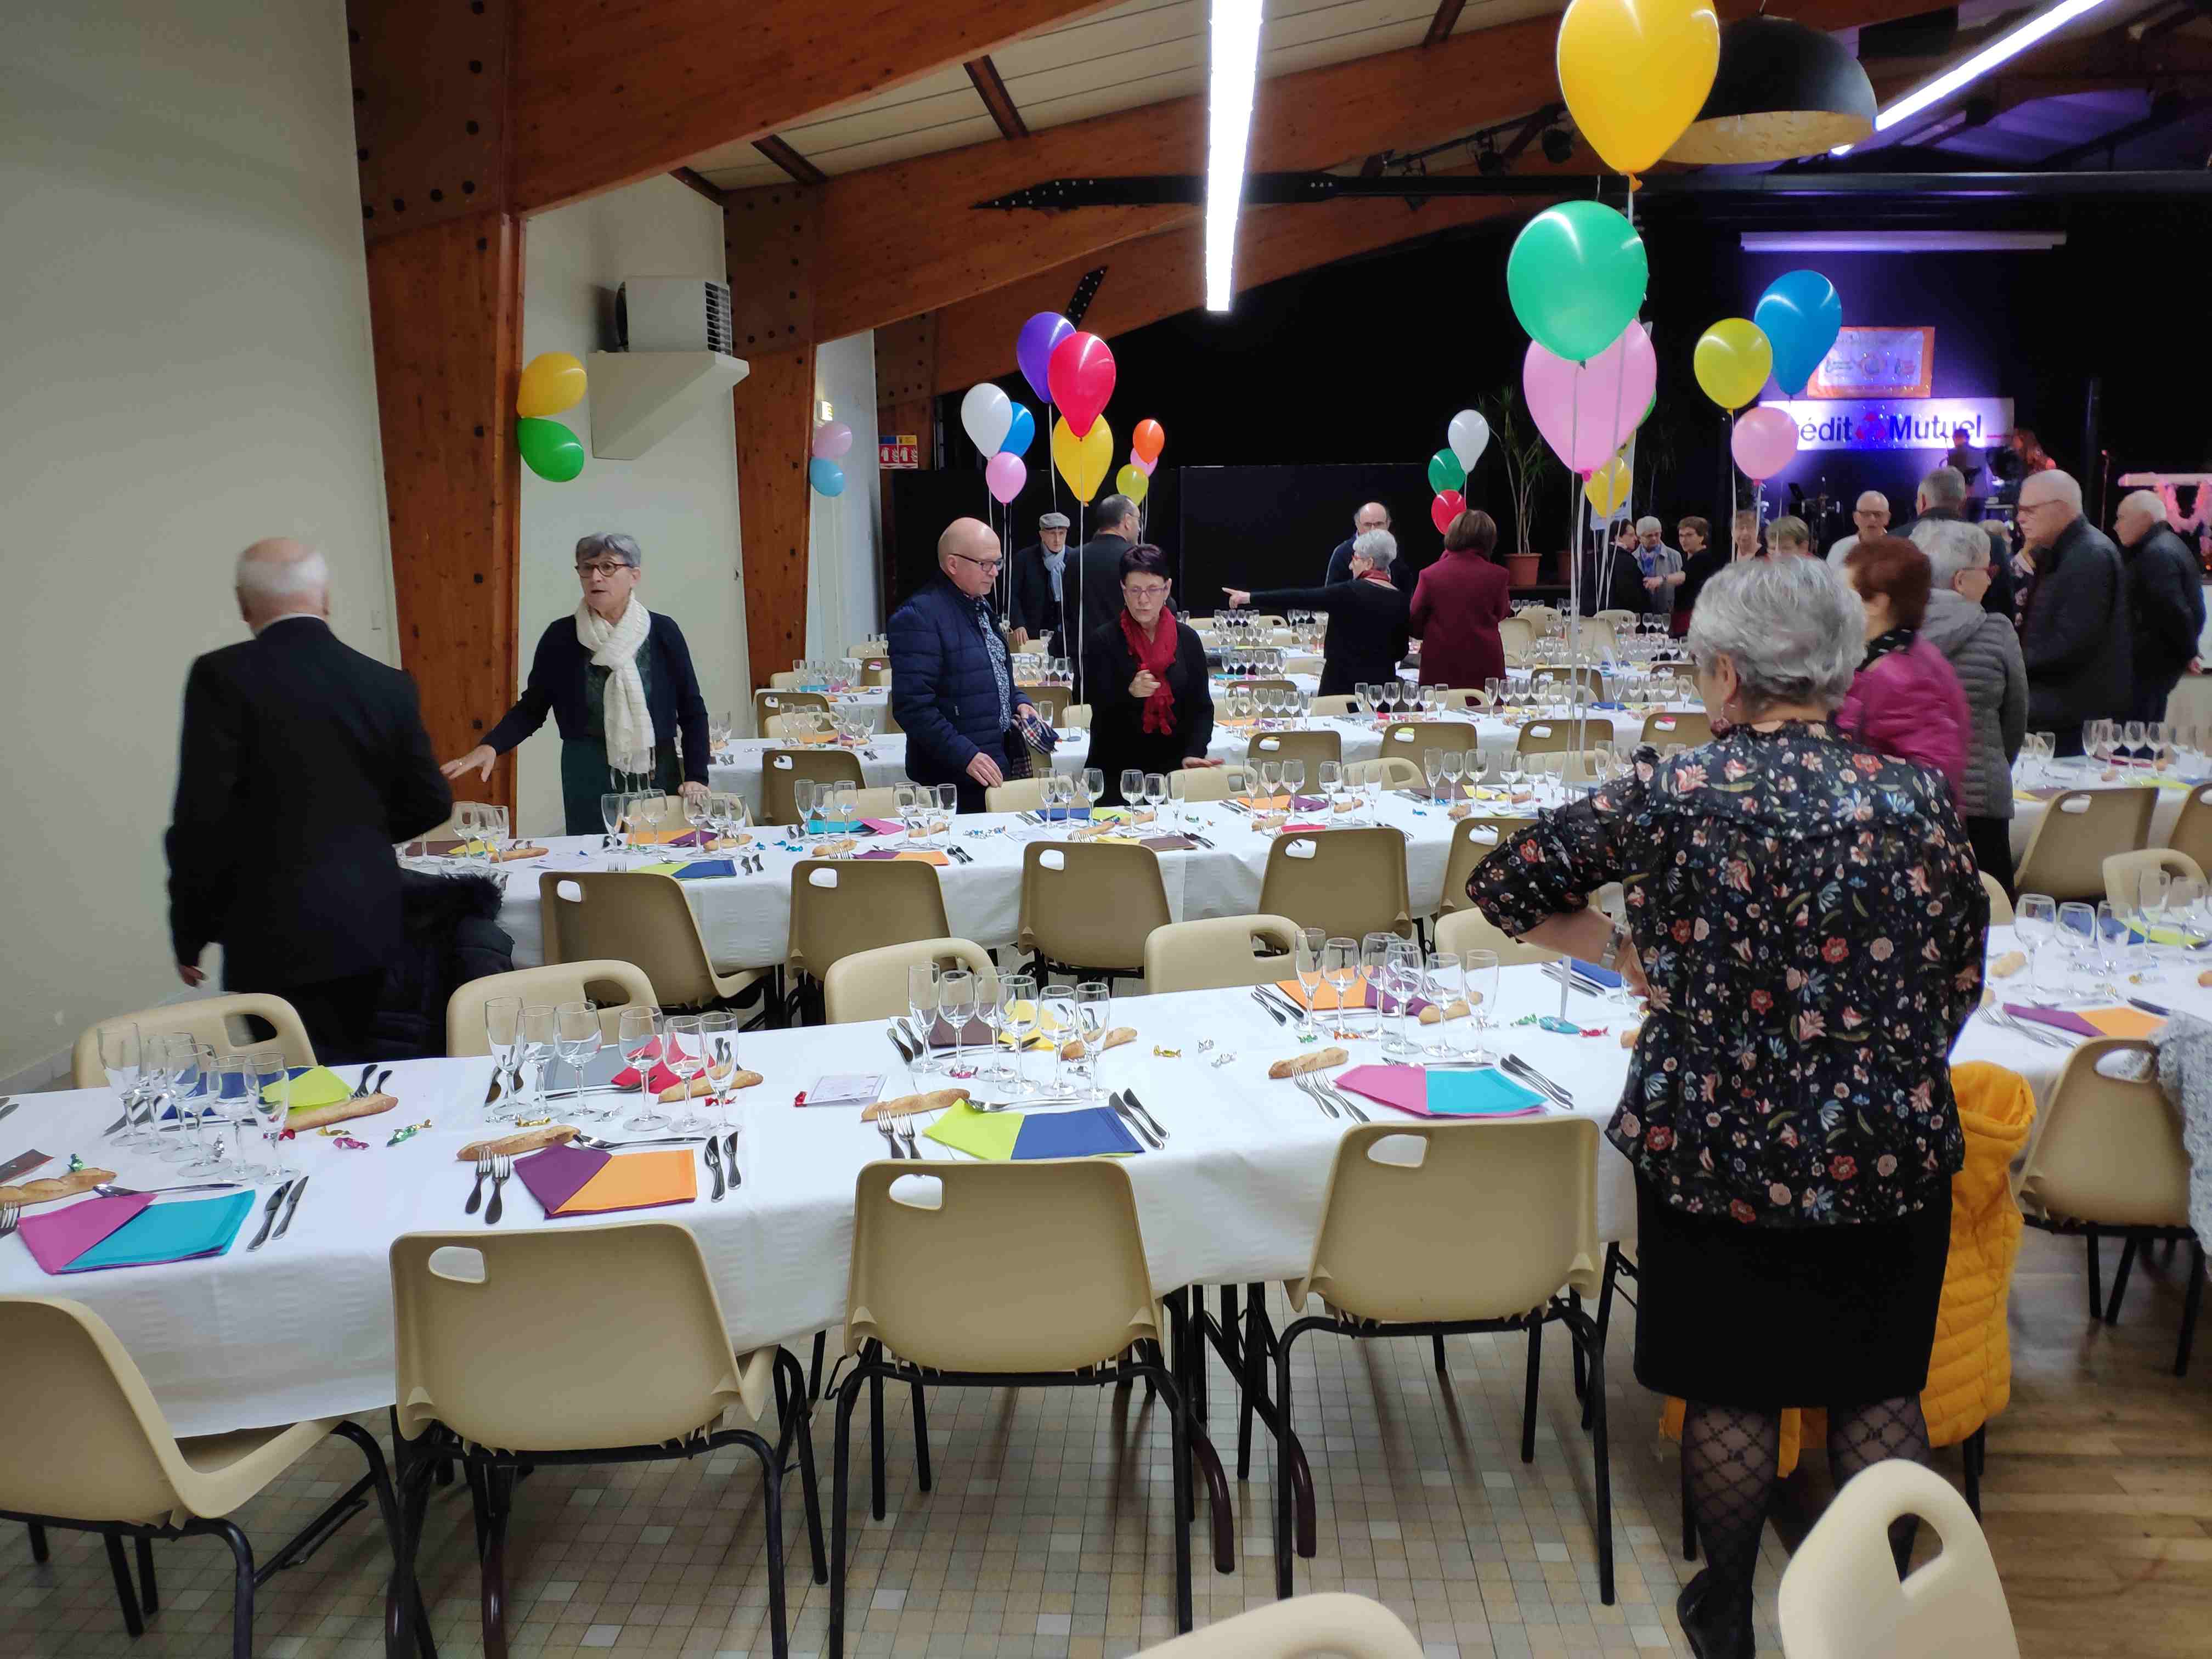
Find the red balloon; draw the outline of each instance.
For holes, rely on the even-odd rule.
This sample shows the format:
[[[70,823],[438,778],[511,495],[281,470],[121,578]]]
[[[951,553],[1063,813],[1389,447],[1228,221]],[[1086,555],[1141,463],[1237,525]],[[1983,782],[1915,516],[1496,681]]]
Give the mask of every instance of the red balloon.
[[[1148,418],[1137,423],[1132,433],[1132,453],[1135,459],[1149,465],[1156,463],[1164,444],[1164,430],[1157,421]]]
[[[1114,358],[1105,342],[1093,335],[1079,331],[1069,336],[1053,349],[1048,363],[1048,380],[1053,402],[1058,406],[1072,434],[1079,438],[1086,435],[1109,401],[1115,386],[1116,372]]]
[[[1459,490],[1447,490],[1435,496],[1431,507],[1431,520],[1439,533],[1447,532],[1451,524],[1465,509],[1464,498]]]

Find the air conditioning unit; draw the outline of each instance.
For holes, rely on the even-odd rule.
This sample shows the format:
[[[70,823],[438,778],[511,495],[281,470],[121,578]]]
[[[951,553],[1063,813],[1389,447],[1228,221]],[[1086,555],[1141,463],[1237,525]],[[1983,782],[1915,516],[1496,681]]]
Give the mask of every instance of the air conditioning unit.
[[[623,280],[616,295],[616,325],[618,349],[637,352],[704,350],[733,356],[734,339],[730,287],[724,282],[702,277],[635,277]]]

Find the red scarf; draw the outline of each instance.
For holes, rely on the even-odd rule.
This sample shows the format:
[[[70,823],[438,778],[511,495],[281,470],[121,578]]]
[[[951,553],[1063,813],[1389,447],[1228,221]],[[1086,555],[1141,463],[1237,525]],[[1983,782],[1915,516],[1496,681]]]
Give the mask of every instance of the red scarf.
[[[1125,608],[1118,617],[1122,634],[1139,669],[1152,673],[1158,682],[1157,689],[1146,702],[1141,730],[1147,733],[1171,733],[1176,728],[1175,704],[1166,674],[1176,654],[1179,628],[1163,612],[1150,641],[1132,615]]]

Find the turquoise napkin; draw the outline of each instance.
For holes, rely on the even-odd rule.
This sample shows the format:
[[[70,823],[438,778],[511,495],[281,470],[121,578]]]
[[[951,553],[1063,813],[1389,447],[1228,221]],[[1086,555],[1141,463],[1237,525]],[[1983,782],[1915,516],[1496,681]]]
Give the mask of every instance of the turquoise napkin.
[[[250,1189],[207,1200],[152,1205],[98,1244],[76,1258],[64,1271],[72,1272],[175,1261],[226,1251],[253,1208],[257,1194]]]
[[[1435,1069],[1427,1073],[1427,1108],[1431,1114],[1441,1115],[1495,1115],[1519,1114],[1542,1107],[1544,1097],[1517,1084],[1494,1068],[1468,1071]]]

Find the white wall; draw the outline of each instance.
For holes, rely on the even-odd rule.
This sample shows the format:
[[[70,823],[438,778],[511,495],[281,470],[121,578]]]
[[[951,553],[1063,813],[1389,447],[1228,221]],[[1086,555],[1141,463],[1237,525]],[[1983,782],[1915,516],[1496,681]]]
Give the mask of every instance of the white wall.
[[[291,533],[319,543],[332,567],[337,629],[354,646],[392,661],[388,559],[343,1],[36,0],[9,9],[0,73],[0,450],[5,459],[8,604],[0,614],[0,768],[12,800],[0,940],[0,1079],[20,1074],[97,1019],[181,992],[169,961],[161,839],[173,783],[182,685],[194,655],[244,637],[229,592],[230,561],[255,538]]]
[[[873,342],[872,332],[864,332],[817,346],[816,359],[816,401],[831,404],[835,418],[847,422],[854,434],[853,447],[839,462],[846,475],[846,489],[837,498],[811,497],[806,654],[811,657],[836,657],[850,644],[878,635],[881,621],[878,574],[881,518]]]
[[[520,511],[520,675],[526,677],[540,635],[551,621],[573,615],[580,596],[572,559],[575,540],[589,532],[623,530],[637,538],[647,561],[640,596],[652,610],[673,616],[684,632],[710,710],[730,713],[749,701],[739,568],[737,483],[731,403],[721,398],[633,462],[589,458],[579,478],[552,484],[524,470]],[[588,353],[611,346],[614,289],[627,276],[721,276],[725,270],[722,215],[714,204],[672,179],[656,179],[529,220],[526,232],[524,357],[563,349],[588,362]],[[518,823],[534,835],[562,831],[558,736],[551,718],[518,752]],[[560,416],[590,448],[590,398]]]

